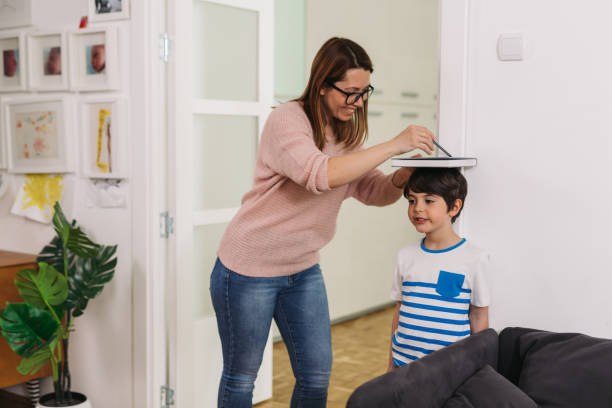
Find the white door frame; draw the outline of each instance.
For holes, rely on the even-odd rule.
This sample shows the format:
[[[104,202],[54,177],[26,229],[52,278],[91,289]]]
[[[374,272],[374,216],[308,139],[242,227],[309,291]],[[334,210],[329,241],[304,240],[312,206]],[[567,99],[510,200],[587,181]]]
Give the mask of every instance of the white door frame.
[[[468,76],[469,18],[470,0],[440,0],[439,15],[439,44],[440,72],[438,116],[439,120],[439,135],[440,143],[451,151],[458,155],[465,155],[467,123],[467,98]]]
[[[167,140],[166,109],[166,64],[160,59],[159,46],[159,36],[166,31],[166,0],[133,1],[131,7],[132,21],[139,19],[143,22],[135,26],[145,28],[139,32],[132,31],[133,45],[142,48],[143,62],[140,66],[131,68],[132,81],[130,90],[133,100],[143,104],[144,122],[131,127],[136,131],[144,132],[146,136],[140,149],[132,149],[131,177],[132,205],[132,242],[133,256],[131,268],[133,289],[133,301],[132,316],[133,328],[132,361],[133,407],[160,408],[160,387],[166,383],[166,331],[164,302],[167,240],[160,237],[159,214],[166,209],[166,148]]]

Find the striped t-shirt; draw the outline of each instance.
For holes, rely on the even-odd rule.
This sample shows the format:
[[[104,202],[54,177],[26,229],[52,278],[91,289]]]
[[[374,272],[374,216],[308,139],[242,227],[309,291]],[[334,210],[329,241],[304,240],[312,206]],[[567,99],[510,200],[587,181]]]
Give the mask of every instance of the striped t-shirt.
[[[443,250],[429,250],[423,244],[406,246],[399,251],[391,295],[392,299],[401,301],[398,326],[392,338],[393,365],[401,366],[470,335],[469,312],[470,304],[480,307],[489,306],[489,295],[486,279],[488,263],[488,255],[463,239],[458,244]]]

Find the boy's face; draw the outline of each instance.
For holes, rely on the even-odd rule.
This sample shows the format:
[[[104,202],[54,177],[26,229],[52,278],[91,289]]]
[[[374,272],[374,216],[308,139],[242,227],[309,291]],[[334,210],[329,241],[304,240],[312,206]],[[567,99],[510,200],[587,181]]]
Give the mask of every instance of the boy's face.
[[[96,45],[92,46],[91,53],[91,65],[95,72],[101,72],[105,67],[105,45]]]
[[[445,201],[441,196],[425,193],[416,193],[410,190],[408,197],[409,204],[408,215],[410,220],[418,232],[425,233],[429,233],[434,232],[442,228],[449,228],[452,224],[452,217],[458,213],[461,207],[461,200],[457,199],[451,209],[449,210]]]

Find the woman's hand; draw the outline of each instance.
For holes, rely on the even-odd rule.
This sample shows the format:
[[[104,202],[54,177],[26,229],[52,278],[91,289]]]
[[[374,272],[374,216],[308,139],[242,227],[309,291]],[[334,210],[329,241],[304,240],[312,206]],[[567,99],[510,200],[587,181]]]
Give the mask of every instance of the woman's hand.
[[[410,125],[399,134],[392,140],[397,150],[398,155],[419,148],[428,154],[432,154],[434,150],[434,146],[433,142],[434,136],[432,132],[426,128],[421,126]]]
[[[426,128],[419,126],[411,125],[394,138],[363,150],[329,158],[327,171],[329,188],[334,188],[348,183],[362,176],[379,165],[386,160],[392,157],[418,148],[430,154],[434,151],[433,139],[434,139],[433,133]],[[400,185],[399,181],[396,185]]]
[[[403,189],[413,172],[414,172],[415,168],[409,167],[402,167],[394,172],[391,180],[393,185],[397,188]]]

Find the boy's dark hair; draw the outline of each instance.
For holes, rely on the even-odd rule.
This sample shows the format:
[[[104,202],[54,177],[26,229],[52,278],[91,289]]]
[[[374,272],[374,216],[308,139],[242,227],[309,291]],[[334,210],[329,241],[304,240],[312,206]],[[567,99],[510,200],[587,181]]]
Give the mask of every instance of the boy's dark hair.
[[[441,196],[445,201],[448,211],[454,204],[456,199],[460,199],[462,203],[460,210],[451,220],[453,223],[460,214],[463,209],[467,192],[467,181],[458,168],[416,168],[410,178],[404,189],[404,197],[408,198],[409,192],[411,190],[416,193],[423,193]]]

